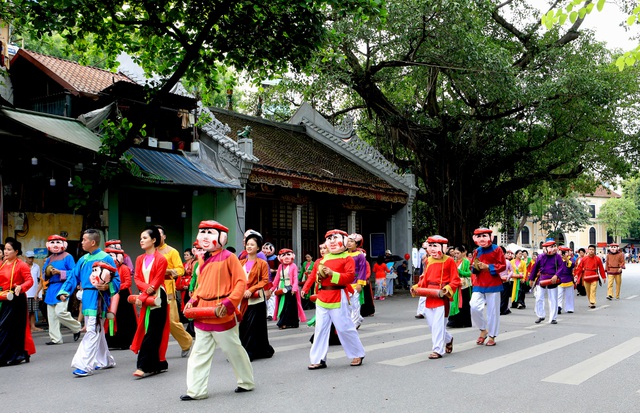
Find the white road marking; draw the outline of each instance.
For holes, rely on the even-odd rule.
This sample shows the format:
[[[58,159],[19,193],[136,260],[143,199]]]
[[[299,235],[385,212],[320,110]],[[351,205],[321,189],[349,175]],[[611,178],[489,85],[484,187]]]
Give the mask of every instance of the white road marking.
[[[285,332],[285,330],[279,330],[274,323],[275,328],[269,328],[269,341],[275,341],[284,340],[292,338],[302,338],[307,337],[307,340],[314,332],[314,327],[306,327],[306,322],[300,322],[300,330],[304,332],[301,332],[292,334]],[[364,331],[377,327],[388,325],[388,323],[374,323],[370,324],[363,324],[360,331],[364,330]],[[287,328],[286,331],[292,330]]]
[[[578,385],[599,373],[632,356],[640,351],[640,337],[635,337],[619,345],[561,371],[543,379],[542,381],[546,382],[575,385]]]
[[[454,370],[456,372],[480,375],[484,375],[500,369],[520,362],[524,360],[530,359],[563,347],[567,346],[594,336],[594,334],[588,334],[574,333],[558,339],[553,340],[500,356]]]
[[[365,332],[359,334],[361,339],[399,332],[410,331],[420,329],[428,330],[429,326],[425,324],[413,325],[411,326],[377,331]],[[303,343],[277,347],[274,346],[276,353],[306,348],[309,348],[311,344],[307,339]],[[297,333],[295,336],[301,335],[310,337],[311,334],[313,334],[313,330],[309,330],[309,333],[305,334]],[[344,356],[343,350],[338,352],[328,353],[331,354],[339,353],[340,357]],[[419,336],[417,341],[424,339],[426,336]],[[368,350],[370,346],[365,346],[365,350]],[[337,358],[335,355],[328,358]],[[295,335],[287,335],[287,338]],[[364,324],[361,330],[365,328]],[[270,342],[272,339],[270,335]]]
[[[423,352],[406,356],[378,362],[379,364],[383,364],[401,367],[421,362],[427,361],[430,351],[428,352]],[[500,335],[495,339],[498,343],[532,333],[531,331],[521,330],[514,330],[516,331],[508,332]],[[457,353],[479,347],[475,340],[466,342],[460,344],[456,344],[454,339],[454,349],[453,356]],[[365,347],[365,350],[369,351],[369,347]],[[456,335],[452,331],[452,335]],[[428,335],[429,339],[432,335]]]
[[[546,321],[548,320],[546,319],[540,323],[525,327],[523,328],[528,329],[533,329],[540,328],[545,326],[550,325],[550,321]],[[560,318],[557,318],[556,321],[560,322],[564,319]]]
[[[637,295],[632,295],[630,296],[625,298],[625,299],[630,300],[635,298],[639,296]]]
[[[611,307],[608,305],[600,305],[602,306],[598,306],[595,308],[587,310],[587,311],[591,311],[591,312],[600,310],[606,308]]]
[[[425,341],[431,338],[431,334],[426,334],[397,340],[393,340],[374,344],[366,345],[365,350],[367,354],[372,351],[410,344],[418,342]],[[336,359],[345,357],[345,352],[342,350],[338,351],[330,352],[326,355],[328,359]]]

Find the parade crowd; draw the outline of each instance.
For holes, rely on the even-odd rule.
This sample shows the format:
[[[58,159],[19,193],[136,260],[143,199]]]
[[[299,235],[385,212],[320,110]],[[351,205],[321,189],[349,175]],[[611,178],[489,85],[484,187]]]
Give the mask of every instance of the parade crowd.
[[[317,261],[308,253],[298,269],[292,249],[277,250],[255,230],[245,231],[242,252],[227,248],[228,228],[214,220],[201,221],[193,248],[184,251],[184,264],[178,251],[167,244],[163,226],[147,226],[140,234],[141,254],[133,262],[118,240],[108,240],[102,250],[100,232],[91,228],[83,232],[81,246],[86,253],[76,261],[67,251],[67,239],[57,234],[49,236],[46,244],[49,254],[41,268],[33,262],[34,251],[21,252],[21,243],[13,238],[6,238],[0,268],[0,367],[28,363],[37,350],[31,332],[39,330],[34,322],[40,301],[45,307],[49,339],[44,345],[63,345],[61,325],[69,329],[75,342],[83,335],[71,363],[72,374],[82,378],[116,366],[111,349],[131,350],[138,356],[132,377],[140,379],[169,370],[166,355],[170,334],[177,341],[187,362],[186,392],[179,397],[184,401],[208,398],[207,388],[215,348],[219,346],[234,370],[237,394],[255,389],[252,360],[272,357],[275,352],[269,342],[268,323],[273,320],[279,329],[299,328],[300,322],[315,327],[309,357],[308,370],[327,369],[328,346],[340,343],[352,367],[362,366],[366,352],[357,332],[366,317],[375,314],[374,301],[393,296],[393,287],[408,288],[419,299],[415,318],[426,319],[432,334],[432,349],[428,359],[439,359],[453,351],[453,338],[447,328],[476,327],[479,331],[476,345],[496,346],[501,315],[526,308],[525,294],[534,291],[536,323],[557,324],[557,314],[575,312],[575,294],[587,296],[589,308],[595,308],[597,285],[608,280],[607,300],[619,299],[625,256],[616,243],[610,244],[604,265],[594,246],[574,252],[550,239],[542,244],[542,254],[529,257],[526,250],[511,251],[493,244],[491,229],[477,228],[472,236],[478,248],[468,254],[464,247],[450,247],[447,239],[439,235],[430,236],[422,246],[418,282],[413,286],[406,260],[395,268],[390,250],[370,268],[362,236],[337,229],[327,231]],[[75,302],[79,310],[78,319],[71,315],[70,300]],[[315,308],[315,315],[308,321],[304,311]]]

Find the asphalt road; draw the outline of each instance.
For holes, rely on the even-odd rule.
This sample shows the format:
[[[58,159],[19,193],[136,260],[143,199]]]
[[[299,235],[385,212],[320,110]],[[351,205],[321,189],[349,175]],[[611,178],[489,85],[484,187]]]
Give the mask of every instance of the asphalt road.
[[[351,367],[340,346],[330,346],[326,370],[308,371],[309,338],[313,331],[305,326],[298,329],[280,330],[270,321],[270,340],[276,351],[272,359],[253,362],[256,390],[250,393],[234,394],[235,378],[228,362],[218,349],[214,358],[209,385],[209,399],[182,403],[178,397],[186,391],[186,358],[181,358],[179,345],[171,339],[168,354],[169,370],[165,373],[140,380],[134,379],[135,355],[129,351],[113,351],[117,366],[85,378],[72,377],[70,363],[77,347],[67,330],[64,345],[44,346],[49,337],[44,333],[34,334],[37,350],[30,363],[0,369],[0,399],[6,412],[58,412],[129,411],[162,412],[218,411],[285,412],[303,410],[307,412],[417,412],[443,410],[459,412],[636,412],[640,401],[640,328],[640,264],[631,264],[624,274],[621,300],[607,301],[605,286],[598,288],[598,308],[590,310],[585,297],[576,297],[576,313],[558,315],[558,325],[534,324],[533,295],[527,294],[527,308],[501,317],[500,333],[495,348],[475,345],[478,332],[476,328],[454,329],[454,352],[438,360],[426,360],[432,345],[426,321],[414,319],[417,301],[404,292],[377,304],[376,316],[367,318],[359,332],[367,353],[363,366]]]

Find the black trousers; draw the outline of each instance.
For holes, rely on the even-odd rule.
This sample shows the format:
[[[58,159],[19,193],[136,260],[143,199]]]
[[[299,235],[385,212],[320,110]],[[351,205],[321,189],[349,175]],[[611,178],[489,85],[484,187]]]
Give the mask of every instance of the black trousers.
[[[509,302],[512,290],[512,286],[511,282],[503,282],[503,290],[501,293],[500,314],[506,314],[509,309]]]

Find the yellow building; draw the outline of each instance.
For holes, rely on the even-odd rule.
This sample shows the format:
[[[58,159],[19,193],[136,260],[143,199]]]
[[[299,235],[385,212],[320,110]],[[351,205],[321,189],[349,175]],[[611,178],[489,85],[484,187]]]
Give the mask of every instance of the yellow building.
[[[606,246],[608,242],[613,242],[613,240],[608,238],[606,226],[597,220],[600,209],[605,202],[611,198],[620,198],[620,195],[601,186],[592,194],[583,195],[580,199],[584,200],[589,207],[591,215],[591,224],[578,231],[563,233],[558,239],[559,242],[575,250],[586,247],[592,244],[601,248]],[[540,249],[542,244],[547,237],[547,233],[541,229],[540,223],[534,223],[530,218],[526,223],[522,231],[517,238],[517,244],[532,251],[536,251]],[[510,243],[506,233],[500,232],[498,227],[492,228],[497,237],[498,245],[506,245]]]

